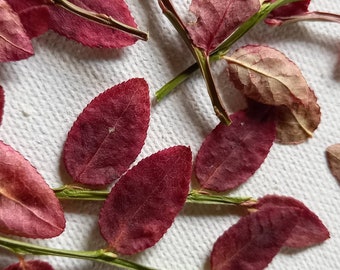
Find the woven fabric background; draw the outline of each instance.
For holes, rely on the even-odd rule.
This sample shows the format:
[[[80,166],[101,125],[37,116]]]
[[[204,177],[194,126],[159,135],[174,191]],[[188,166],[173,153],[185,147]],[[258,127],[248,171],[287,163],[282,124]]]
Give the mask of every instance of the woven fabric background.
[[[36,167],[51,187],[57,187],[70,181],[60,162],[61,151],[68,131],[79,113],[96,95],[118,83],[133,77],[144,77],[150,85],[150,99],[154,99],[154,92],[194,61],[185,45],[161,11],[156,1],[141,1],[126,0],[140,28],[149,31],[150,38],[148,42],[139,41],[133,46],[119,50],[91,49],[51,32],[34,40],[35,56],[19,62],[0,64],[0,83],[5,90],[6,100],[3,123],[0,129],[0,139],[20,152]],[[340,141],[340,24],[324,22],[304,22],[273,29],[263,24],[257,26],[232,48],[247,44],[263,44],[279,49],[299,66],[311,87],[315,92],[322,110],[322,121],[313,138],[303,144],[292,146],[274,145],[263,165],[249,181],[231,193],[231,195],[260,197],[266,194],[278,194],[292,196],[302,201],[319,216],[330,231],[331,238],[321,245],[303,250],[283,249],[267,268],[273,270],[333,270],[340,269],[339,251],[340,247],[340,187],[329,171],[325,157],[325,147]],[[135,256],[129,257],[133,261],[161,270],[188,270],[209,269],[209,255],[216,238],[239,219],[236,211],[229,207],[193,205],[186,205],[164,237],[153,247]],[[195,155],[205,137],[218,122],[213,112],[203,79],[198,71],[160,104],[153,102],[151,120],[145,145],[137,161],[161,149],[178,144],[189,145]],[[56,248],[63,248],[81,250],[97,249],[106,246],[98,231],[97,216],[101,203],[68,201],[63,203],[67,221],[66,231],[60,236],[49,240],[24,240]],[[233,112],[244,106],[243,99],[228,81],[224,63],[213,64],[214,74],[229,112]],[[106,270],[115,268],[103,264],[79,260],[53,257],[38,257],[51,263],[56,270]],[[310,9],[340,13],[340,0],[313,0]],[[0,269],[17,260],[12,254],[0,250]],[[187,13],[190,0],[175,0],[174,4],[183,17],[190,17]]]

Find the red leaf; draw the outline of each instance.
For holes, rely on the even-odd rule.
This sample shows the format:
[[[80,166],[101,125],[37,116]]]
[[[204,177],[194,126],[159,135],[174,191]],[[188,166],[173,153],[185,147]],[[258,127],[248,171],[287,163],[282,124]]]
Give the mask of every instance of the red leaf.
[[[283,209],[299,209],[299,214],[297,222],[289,237],[285,242],[284,245],[289,247],[298,248],[304,248],[313,245],[321,243],[329,238],[329,233],[327,229],[320,220],[318,216],[311,211],[301,202],[291,197],[280,196],[274,195],[268,195],[258,200],[258,204],[254,206],[261,211],[268,208]]]
[[[4,111],[5,96],[4,93],[3,89],[0,85],[0,126],[2,122],[2,119]]]
[[[297,221],[297,212],[290,209],[273,209],[268,207],[262,211],[259,211],[242,218],[236,224],[231,227],[215,242],[211,256],[211,266],[212,270],[238,270],[247,269],[256,270],[265,268],[279,251],[291,232]]]
[[[33,238],[47,238],[54,237],[62,233],[65,227],[65,220],[63,211],[59,202],[54,193],[34,167],[19,153],[9,146],[0,141],[0,232],[4,233]]]
[[[28,0],[24,1],[20,0],[8,0],[8,1],[16,12],[20,12],[34,6],[48,5],[50,13],[49,28],[62,35],[88,46],[93,47],[119,48],[131,45],[135,43],[137,39],[130,35],[121,31],[104,26],[81,17],[70,12],[45,0]],[[91,11],[108,15],[121,22],[130,26],[135,27],[137,26],[124,0],[71,0],[69,1],[84,9]],[[24,26],[31,28],[30,24]],[[29,17],[29,12],[25,14]]]
[[[197,21],[195,24],[187,25],[187,29],[195,45],[205,50],[205,52],[209,53],[213,50],[244,22],[258,11],[260,7],[260,2],[256,0],[193,0],[189,9],[197,16]]]
[[[128,171],[112,189],[100,212],[99,224],[102,235],[112,249],[122,254],[134,254],[154,245],[163,235],[172,224],[176,216],[182,208],[186,200],[189,190],[191,171],[191,152],[189,148],[182,146],[175,146],[152,155],[138,163],[135,167]]]
[[[18,16],[7,3],[6,1],[0,0],[0,62],[15,61],[27,58],[33,55],[33,48],[31,43],[28,37],[25,32],[23,25],[22,25]]]
[[[22,261],[18,263],[10,265],[3,270],[53,270],[53,268],[49,263],[38,260],[32,260],[30,261]]]
[[[224,191],[232,189],[238,186],[247,180],[258,169],[265,159],[272,145],[275,138],[275,126],[274,122],[267,119],[260,115],[250,114],[243,111],[231,115],[232,123],[229,127],[221,122],[207,137],[203,143],[198,153],[195,166],[195,173],[200,184],[203,188],[216,191]]]
[[[90,185],[105,185],[111,183],[122,175],[136,158],[140,152],[146,137],[150,114],[150,103],[148,90],[148,86],[144,79],[139,79],[135,78],[115,86],[107,90],[91,101],[84,110],[78,117],[70,131],[64,146],[63,154],[63,158],[67,171],[73,178],[77,182]]]

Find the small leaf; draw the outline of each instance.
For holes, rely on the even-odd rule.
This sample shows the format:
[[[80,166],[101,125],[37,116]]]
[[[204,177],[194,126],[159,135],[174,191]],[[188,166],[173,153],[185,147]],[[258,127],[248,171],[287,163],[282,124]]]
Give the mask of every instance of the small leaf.
[[[192,0],[190,9],[197,17],[197,23],[187,25],[186,27],[195,45],[203,49],[208,54],[212,51],[234,31],[239,26],[258,11],[260,8],[260,1],[256,0],[224,0],[226,1],[218,0]]]
[[[189,148],[182,146],[176,146],[161,151],[148,157],[141,161],[134,167],[126,173],[112,189],[100,212],[99,223],[101,233],[105,240],[109,243],[109,247],[122,254],[134,254],[154,245],[163,235],[172,224],[176,216],[182,208],[185,203],[189,190],[191,171],[191,152]]]
[[[268,195],[259,199],[257,205],[254,207],[260,211],[268,208],[275,209],[299,209],[299,213],[297,222],[290,235],[288,239],[285,241],[284,246],[296,248],[305,248],[317,244],[321,243],[329,238],[329,233],[327,229],[323,224],[316,214],[310,210],[301,202],[291,197],[282,196],[274,195]]]
[[[147,82],[143,79],[134,78],[117,85],[107,90],[91,101],[78,117],[68,134],[64,147],[63,154],[63,158],[66,169],[76,182],[84,184],[97,186],[111,183],[122,175],[136,158],[143,147],[147,132],[150,114],[150,102]]]
[[[2,122],[3,112],[4,114],[4,109],[5,97],[3,88],[0,85],[0,126]]]
[[[49,28],[66,37],[81,43],[86,46],[94,47],[115,48],[119,48],[131,45],[135,43],[137,39],[130,35],[121,31],[104,26],[86,19],[70,12],[46,0],[8,0],[8,1],[17,13],[26,12],[27,19],[29,15],[28,9],[32,7],[48,6],[50,15],[49,22]],[[124,0],[69,0],[74,4],[86,10],[99,13],[105,14],[123,23],[133,27],[137,26]],[[24,27],[33,28],[29,24]],[[36,22],[40,24],[40,20]]]
[[[53,270],[53,268],[49,263],[38,260],[33,260],[29,261],[22,261],[18,263],[11,265],[5,268],[4,270]]]
[[[265,159],[272,145],[275,138],[275,126],[274,121],[267,119],[263,114],[252,114],[241,111],[231,115],[232,123],[229,127],[221,123],[207,136],[198,153],[195,166],[195,173],[200,184],[203,188],[215,191],[225,191],[235,188],[246,181],[258,169]]]
[[[7,3],[6,1],[0,0],[0,62],[16,61],[27,58],[33,55],[33,48],[31,43],[28,37],[25,32],[23,25],[22,25],[18,16]]]
[[[274,209],[268,207],[262,211],[258,211],[240,219],[236,224],[231,227],[221,236],[217,240],[214,245],[211,256],[211,270],[225,270],[246,269],[257,270],[264,269],[270,263],[274,256],[278,253],[293,229],[297,221],[298,211],[289,209]]]
[[[236,88],[242,92],[246,96],[258,102],[275,106],[284,105],[289,106],[296,103],[302,103],[308,97],[310,90],[307,83],[298,67],[283,54],[275,49],[266,46],[248,45],[237,50],[229,57],[227,57],[229,75]]]
[[[47,238],[54,237],[62,233],[65,227],[65,220],[63,211],[59,202],[54,193],[46,183],[42,177],[32,165],[19,153],[9,146],[0,141],[0,232],[3,233],[33,238]]]
[[[327,147],[326,151],[326,155],[328,163],[328,165],[334,177],[339,181],[340,181],[340,144],[335,144],[328,147]]]
[[[317,99],[313,91],[310,89],[310,98],[308,102],[304,104],[296,104],[288,108],[285,106],[280,106],[276,108],[276,112],[277,142],[284,144],[295,144],[303,142],[312,137],[313,133],[317,128],[321,120],[321,113],[319,105],[317,103]]]

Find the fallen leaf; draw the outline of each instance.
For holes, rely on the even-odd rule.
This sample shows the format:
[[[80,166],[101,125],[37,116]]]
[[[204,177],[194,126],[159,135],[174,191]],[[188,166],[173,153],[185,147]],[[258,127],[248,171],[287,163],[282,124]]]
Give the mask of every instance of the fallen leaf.
[[[273,258],[279,251],[289,236],[297,221],[298,210],[275,208],[268,208],[258,211],[240,219],[236,224],[231,227],[221,236],[217,240],[214,245],[211,255],[211,270],[241,270],[246,269],[257,270],[264,269],[270,263]]]
[[[330,237],[327,228],[323,224],[316,214],[310,210],[301,202],[291,197],[274,195],[268,195],[259,199],[257,205],[253,206],[260,211],[262,211],[268,208],[273,209],[298,209],[299,211],[298,219],[296,224],[287,240],[285,241],[284,246],[296,248],[305,248],[314,245],[318,244],[326,240]]]
[[[134,78],[110,88],[91,101],[78,117],[68,134],[63,151],[63,160],[67,171],[76,182],[89,185],[97,186],[109,184],[120,177],[129,167],[139,154],[143,146],[147,133],[150,115],[150,103],[148,85],[144,79]]]
[[[198,153],[194,169],[198,181],[202,188],[220,192],[235,188],[246,181],[261,165],[267,156],[275,138],[275,123],[264,115],[260,113],[257,114],[240,111],[231,116],[232,122],[231,126],[227,126],[221,122],[205,139]]]
[[[339,181],[340,181],[340,144],[334,144],[326,148],[326,155],[328,163],[329,169],[330,167],[331,172],[335,178]]]
[[[317,103],[317,99],[313,91],[310,89],[310,97],[308,102],[304,104],[295,104],[289,108],[285,106],[278,106],[276,109],[276,119],[277,135],[276,133],[277,142],[284,144],[295,144],[303,142],[313,136],[313,133],[317,128],[321,120],[321,113],[319,105]]]
[[[32,45],[17,14],[13,11],[10,5],[8,5],[6,1],[0,0],[0,62],[16,61],[30,57],[34,54]]]
[[[192,0],[190,9],[197,17],[197,21],[192,24],[188,24],[186,27],[195,45],[203,49],[208,54],[212,51],[244,22],[257,12],[260,8],[260,1],[256,0]]]
[[[49,28],[66,37],[91,47],[120,48],[134,44],[137,40],[136,38],[119,30],[113,29],[88,20],[68,11],[45,0],[28,0],[24,1],[20,0],[8,0],[8,1],[16,12],[20,13],[25,12],[27,19],[30,15],[29,11],[34,11],[27,9],[34,7],[44,6],[49,8],[50,17],[49,22]],[[137,26],[124,0],[70,0],[70,2],[84,9],[98,13],[105,14],[112,17],[118,21],[133,27]],[[30,25],[24,25],[29,28],[33,27]],[[40,25],[38,20],[38,26]]]
[[[49,263],[38,260],[32,260],[30,261],[22,261],[18,263],[10,265],[3,270],[53,270],[53,268]]]
[[[49,238],[54,237],[62,233],[65,227],[65,220],[63,211],[59,202],[54,193],[46,183],[42,177],[32,165],[19,153],[9,146],[0,141],[0,232],[2,233],[33,238]]]
[[[175,146],[156,153],[142,160],[125,174],[112,189],[100,212],[99,223],[101,233],[103,237],[108,243],[110,248],[122,254],[134,254],[154,245],[163,235],[172,224],[176,216],[184,205],[189,191],[191,172],[191,152],[188,147],[180,146]]]

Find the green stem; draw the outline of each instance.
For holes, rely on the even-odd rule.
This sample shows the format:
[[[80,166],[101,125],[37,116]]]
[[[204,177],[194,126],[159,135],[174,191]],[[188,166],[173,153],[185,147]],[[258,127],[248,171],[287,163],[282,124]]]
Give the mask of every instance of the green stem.
[[[30,255],[48,255],[65,257],[88,260],[99,262],[127,269],[144,270],[152,270],[152,268],[146,267],[118,257],[115,253],[102,249],[91,251],[75,251],[58,249],[50,248],[32,244],[27,243],[20,241],[14,240],[0,236],[0,247],[1,247],[21,256]]]
[[[232,45],[244,35],[251,29],[266,18],[270,12],[279,7],[283,5],[298,1],[300,0],[278,0],[273,3],[267,3],[263,4],[258,12],[245,22],[230,36],[223,42],[211,53],[210,58],[210,62],[215,61],[220,59],[220,57],[226,54]],[[200,66],[196,62],[167,83],[155,93],[157,101],[161,101],[163,98],[173,91],[173,89],[189,78],[191,74],[195,72]]]
[[[203,51],[198,48],[194,46],[186,29],[180,18],[176,12],[170,0],[159,0],[159,4],[164,14],[169,20],[175,28],[179,33],[186,44],[191,51],[197,62],[203,76],[205,80],[208,91],[215,113],[220,120],[222,122],[228,125],[231,123],[230,119],[222,103],[220,98],[215,84],[210,70],[209,61],[209,57]]]
[[[116,20],[110,16],[103,14],[98,13],[87,10],[75,5],[67,0],[50,0],[52,3],[63,8],[68,11],[73,13],[84,18],[109,27],[125,32],[145,41],[148,40],[148,33],[142,31],[138,29],[125,24],[120,22]]]
[[[93,190],[87,189],[66,185],[61,187],[53,190],[59,199],[70,200],[79,200],[98,201],[102,201],[106,199],[110,192],[106,190]],[[250,197],[230,197],[222,195],[215,195],[204,192],[193,190],[188,194],[186,203],[207,204],[226,204],[239,205],[254,202],[254,200]]]

